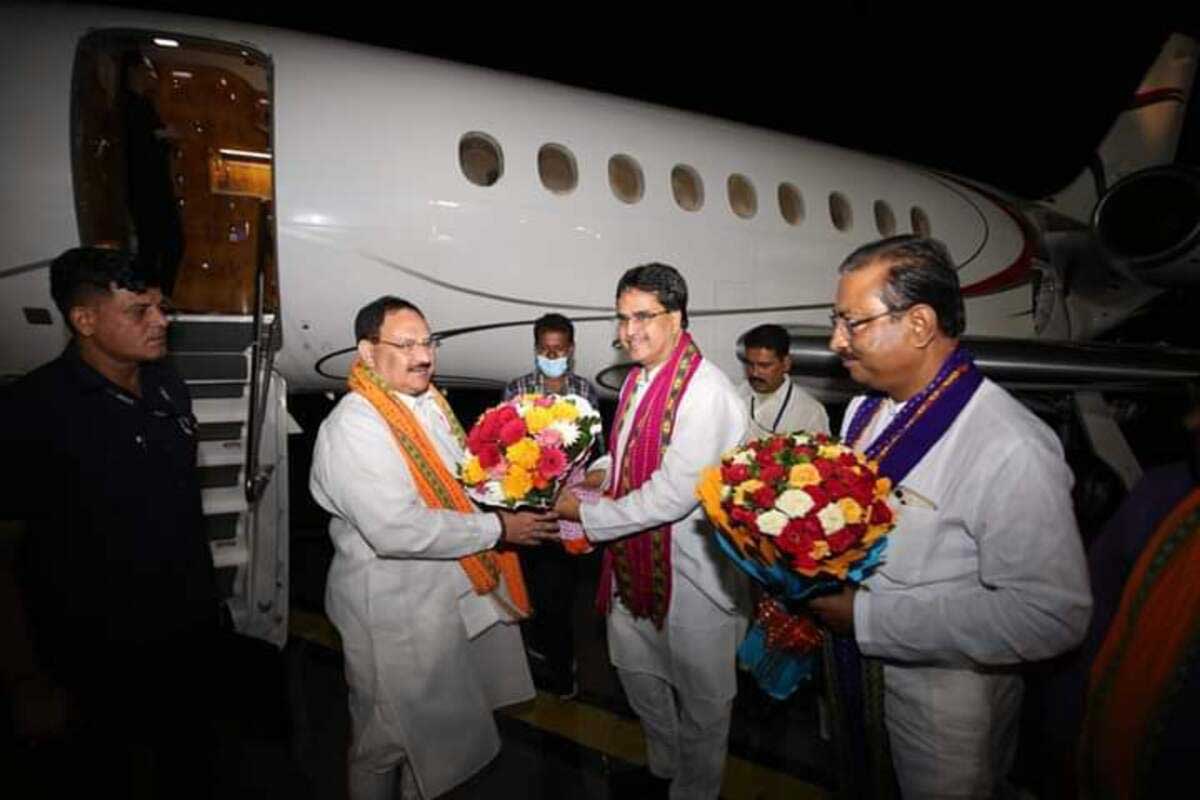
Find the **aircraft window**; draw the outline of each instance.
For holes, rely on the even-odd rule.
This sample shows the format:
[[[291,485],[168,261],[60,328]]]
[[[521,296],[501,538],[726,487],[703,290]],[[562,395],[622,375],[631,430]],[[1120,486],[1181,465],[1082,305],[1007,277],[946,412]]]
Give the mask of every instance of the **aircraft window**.
[[[682,164],[677,164],[671,171],[671,185],[673,196],[679,207],[687,211],[697,212],[702,208],[704,201],[703,181],[699,175],[692,167]]]
[[[571,152],[562,145],[550,143],[542,146],[538,152],[538,168],[539,176],[546,189],[557,194],[565,194],[570,192],[577,186],[578,174],[576,162]]]
[[[850,230],[853,225],[853,213],[849,200],[842,194],[838,192],[832,192],[829,196],[829,208],[831,221],[836,229],[843,232]]]
[[[784,220],[793,226],[801,224],[804,218],[805,212],[803,197],[797,187],[789,183],[781,183],[778,188],[778,200],[781,214]]]
[[[642,198],[644,191],[644,178],[640,165],[630,155],[618,154],[610,158],[608,166],[609,183],[614,195],[621,201],[628,204],[636,203]]]
[[[895,216],[889,204],[883,200],[876,200],[874,204],[874,212],[877,229],[880,235],[886,237],[894,235],[896,230],[896,221]]]
[[[912,229],[915,234],[924,237],[929,237],[931,234],[931,224],[927,213],[919,207],[914,206],[911,210],[911,219]]]
[[[488,135],[478,132],[472,132],[464,135],[460,140],[459,149],[460,166],[466,178],[476,185],[487,187],[496,184],[503,174],[503,157],[501,148],[497,141]]]
[[[744,219],[752,218],[757,213],[757,199],[754,187],[748,178],[740,174],[731,174],[727,183],[730,207],[736,215]]]

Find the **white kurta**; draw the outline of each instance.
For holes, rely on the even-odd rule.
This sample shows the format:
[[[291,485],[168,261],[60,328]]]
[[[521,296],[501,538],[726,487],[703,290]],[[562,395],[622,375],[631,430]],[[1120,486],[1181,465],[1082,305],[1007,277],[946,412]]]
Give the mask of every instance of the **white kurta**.
[[[389,426],[364,397],[352,392],[344,396],[320,427],[315,447],[309,487],[318,503],[332,514],[329,531],[336,550],[327,581],[326,611],[342,636],[353,726],[352,762],[384,772],[408,758],[424,796],[433,797],[448,790],[488,763],[498,753],[500,741],[492,714],[493,708],[529,699],[534,693],[517,626],[502,623],[502,614],[490,598],[477,596],[456,559],[494,546],[501,532],[496,516],[426,508]],[[427,394],[421,400],[399,396],[416,413],[452,474],[460,451],[445,418]]]
[[[863,654],[885,659],[885,712],[898,778],[905,797],[991,797],[1012,764],[1022,692],[1021,676],[1007,667],[1058,655],[1080,642],[1089,622],[1091,600],[1086,562],[1072,509],[1072,476],[1053,431],[1001,388],[986,379],[950,428],[898,486],[898,524],[889,537],[884,563],[856,595],[854,613],[855,635]],[[859,446],[866,448],[899,408],[887,401]],[[843,433],[862,399],[858,397],[847,409]]]
[[[757,393],[746,380],[738,384],[737,391],[745,404],[748,422],[747,439],[755,439],[777,433],[790,433],[799,431],[829,433],[829,423],[827,413],[823,405],[792,380],[788,378],[774,391],[764,395]]]
[[[727,376],[705,358],[697,369],[678,407],[672,438],[658,470],[641,487],[617,500],[605,499],[581,507],[582,522],[589,538],[602,543],[667,523],[672,523],[672,579],[674,586],[664,631],[657,631],[649,620],[634,620],[618,601],[609,619],[609,646],[614,665],[622,669],[653,674],[671,683],[680,691],[715,700],[728,700],[736,694],[735,651],[744,632],[748,604],[748,579],[717,549],[711,526],[694,493],[703,468],[718,463],[722,454],[743,440],[747,414]],[[623,421],[609,479],[619,472],[620,462],[635,414],[631,409]],[[652,371],[630,400],[635,410],[661,365]]]

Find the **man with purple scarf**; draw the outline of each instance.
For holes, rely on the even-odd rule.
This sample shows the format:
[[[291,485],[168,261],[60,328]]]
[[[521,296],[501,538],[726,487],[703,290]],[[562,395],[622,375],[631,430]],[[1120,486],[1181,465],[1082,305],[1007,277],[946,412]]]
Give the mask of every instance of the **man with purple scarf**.
[[[720,788],[736,684],[735,651],[747,628],[748,588],[745,576],[715,546],[711,528],[694,492],[702,471],[743,438],[747,422],[744,406],[728,378],[703,356],[687,331],[687,285],[675,268],[655,262],[628,270],[617,285],[616,302],[619,341],[637,364],[625,379],[610,437],[609,464],[592,466],[606,471],[604,498],[582,505],[567,491],[555,509],[563,519],[580,519],[590,540],[605,543],[597,607],[607,617],[610,654],[630,703],[643,723],[650,774],[661,784],[669,781],[669,797],[680,800],[716,799]]]
[[[899,235],[860,247],[840,265],[830,344],[854,379],[871,390],[849,404],[842,432],[844,441],[875,459],[894,486],[899,518],[878,571],[860,586],[811,601],[810,608],[834,633],[841,634],[831,678],[845,704],[863,708],[842,730],[842,768],[853,772],[860,786],[845,793],[884,797],[891,787],[886,765],[888,750],[903,797],[993,797],[1003,795],[1014,752],[1023,688],[1019,665],[1059,654],[1078,644],[1086,632],[1091,606],[1087,566],[1071,505],[1072,477],[1054,433],[1003,389],[982,376],[958,339],[965,326],[965,311],[954,264],[941,242]],[[886,735],[872,736],[872,712],[881,708]]]

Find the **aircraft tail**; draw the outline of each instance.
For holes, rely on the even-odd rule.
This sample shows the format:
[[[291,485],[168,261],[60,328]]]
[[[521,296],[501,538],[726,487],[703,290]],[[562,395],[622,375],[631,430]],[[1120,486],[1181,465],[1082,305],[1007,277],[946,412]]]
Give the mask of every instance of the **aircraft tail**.
[[[1045,202],[1060,212],[1082,222],[1089,221],[1098,202],[1112,186],[1126,176],[1152,168],[1166,166],[1175,163],[1187,116],[1189,101],[1197,101],[1193,96],[1200,45],[1194,38],[1175,32],[1168,38],[1158,56],[1148,70],[1126,109],[1119,115],[1090,162],[1072,184]]]

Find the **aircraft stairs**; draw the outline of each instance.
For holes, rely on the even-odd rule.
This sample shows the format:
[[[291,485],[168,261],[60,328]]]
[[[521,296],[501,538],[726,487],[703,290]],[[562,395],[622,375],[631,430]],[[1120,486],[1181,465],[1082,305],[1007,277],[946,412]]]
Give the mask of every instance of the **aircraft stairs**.
[[[198,424],[198,461],[205,527],[211,545],[219,590],[239,632],[283,646],[288,627],[288,481],[287,438],[290,421],[286,405],[286,381],[271,366],[273,315],[264,315],[258,327],[253,316],[175,315],[169,330],[170,360],[189,387]],[[256,358],[256,349],[265,356]]]

